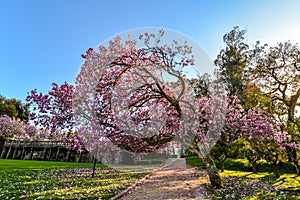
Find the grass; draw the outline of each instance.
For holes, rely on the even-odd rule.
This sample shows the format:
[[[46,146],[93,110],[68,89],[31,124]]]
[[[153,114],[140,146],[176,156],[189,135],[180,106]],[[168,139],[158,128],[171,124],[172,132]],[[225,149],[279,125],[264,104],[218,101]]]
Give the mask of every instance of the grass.
[[[0,159],[0,171],[13,170],[31,169],[35,170],[33,169],[47,169],[51,168],[53,169],[72,168],[92,168],[94,164],[90,163],[84,163],[64,162],[49,162],[30,160],[16,160]]]
[[[249,172],[247,167],[248,163],[246,159],[236,159],[228,158],[225,163],[225,168],[224,172],[220,172],[220,174],[224,183],[224,189],[213,189],[209,187],[209,181],[207,178],[200,181],[204,185],[211,191],[212,199],[252,199],[250,200],[259,199],[300,199],[300,176],[295,175],[294,169],[291,163],[283,163],[279,166],[279,170],[281,177],[277,179],[276,178],[272,170],[272,166],[265,162],[259,162],[257,166],[258,173]],[[203,162],[196,156],[186,157],[186,160],[189,165],[201,168],[204,168]],[[219,164],[216,160],[217,167]]]
[[[96,177],[91,179],[92,163],[76,163],[56,162],[34,161],[8,160],[0,159],[0,199],[109,199],[132,184],[137,180],[145,176],[150,171],[136,172],[131,172],[119,171],[97,163]]]

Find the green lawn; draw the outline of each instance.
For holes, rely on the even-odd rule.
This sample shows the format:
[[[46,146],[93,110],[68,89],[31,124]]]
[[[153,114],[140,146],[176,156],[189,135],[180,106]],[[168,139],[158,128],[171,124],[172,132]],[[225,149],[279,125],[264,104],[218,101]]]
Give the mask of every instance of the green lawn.
[[[56,162],[34,161],[6,160],[0,159],[0,199],[81,199],[109,199],[132,184],[137,180],[145,176],[150,171],[140,172],[130,172],[118,171],[101,164],[97,164],[96,177],[91,179],[92,165],[91,163],[78,163]]]
[[[30,169],[34,169],[38,170],[42,169],[53,168],[59,169],[60,168],[92,168],[94,164],[90,163],[83,163],[63,162],[52,162],[24,160],[16,160],[0,159],[0,172],[3,171],[7,170]],[[100,166],[100,164],[97,165]]]
[[[220,173],[221,176],[224,183],[224,189],[213,189],[209,187],[209,181],[208,177],[200,177],[200,183],[204,185],[211,191],[212,199],[259,199],[263,200],[268,199],[300,199],[300,176],[297,176],[291,163],[282,163],[279,169],[281,177],[277,179],[273,173],[272,166],[264,162],[259,162],[257,168],[259,173],[255,174],[249,171],[245,166],[247,166],[247,160],[243,159],[234,159],[228,158],[225,163],[225,171]],[[204,168],[202,161],[196,156],[186,157],[186,160],[189,165]],[[217,167],[219,162],[216,162]]]

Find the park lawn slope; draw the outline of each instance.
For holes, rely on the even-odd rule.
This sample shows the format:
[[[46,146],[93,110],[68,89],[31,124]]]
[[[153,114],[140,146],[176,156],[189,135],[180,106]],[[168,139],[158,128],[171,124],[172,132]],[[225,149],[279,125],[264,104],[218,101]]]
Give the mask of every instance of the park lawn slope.
[[[4,159],[0,159],[0,171],[10,170],[27,169],[34,169],[38,170],[39,169],[56,168],[58,169],[59,168],[92,168],[94,164],[90,163],[85,163],[65,162],[55,162],[51,161],[47,162],[43,161],[27,160],[14,160]],[[100,164],[97,165],[100,166]]]
[[[96,174],[94,178],[91,177],[93,163],[77,163],[55,162],[37,161],[5,160],[0,160],[0,199],[109,199],[128,187],[134,183],[138,179],[142,178],[150,172],[130,172],[120,171],[113,169],[101,164],[97,164]]]

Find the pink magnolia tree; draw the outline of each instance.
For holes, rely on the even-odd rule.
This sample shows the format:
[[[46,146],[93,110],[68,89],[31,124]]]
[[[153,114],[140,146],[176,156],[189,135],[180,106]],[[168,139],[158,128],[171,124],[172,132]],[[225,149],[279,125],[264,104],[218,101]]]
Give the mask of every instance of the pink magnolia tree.
[[[0,139],[4,140],[9,139],[13,139],[26,140],[30,139],[36,134],[36,130],[33,126],[22,121],[18,119],[12,118],[8,116],[0,116]]]
[[[32,90],[26,99],[28,105],[32,106],[32,111],[34,111],[30,113],[30,119],[35,123],[33,124],[38,125],[43,129],[47,129],[50,134],[49,136],[56,134],[58,132],[67,132],[73,127],[72,114],[72,98],[73,86],[66,83],[59,85],[53,82],[51,91],[46,94],[38,93],[36,89]]]
[[[196,136],[201,144],[203,134],[199,134],[200,123],[198,119],[200,115],[197,100],[193,94],[187,78],[183,72],[185,68],[194,65],[194,59],[191,47],[185,42],[174,41],[169,44],[161,44],[165,31],[161,30],[157,35],[147,33],[139,35],[139,40],[134,40],[130,35],[128,40],[122,41],[121,37],[117,37],[109,42],[107,46],[101,46],[96,50],[89,48],[83,57],[85,61],[77,78],[74,90],[73,101],[77,129],[86,129],[81,136],[87,149],[97,155],[97,151],[105,152],[104,148],[113,149],[114,152],[119,153],[125,150],[136,155],[141,155],[153,152],[165,147],[172,141],[176,141],[188,147]],[[209,149],[216,140],[222,126],[224,101],[217,95],[223,91],[213,93],[213,100],[211,106],[213,110],[211,126],[205,136],[209,135],[206,142],[196,148],[198,155],[204,157],[212,185],[216,187],[222,187],[222,181],[209,154]]]
[[[241,138],[245,140],[247,145],[243,148],[244,154],[252,166],[252,170],[256,173],[256,161],[263,159],[271,163],[274,167],[274,172],[277,177],[280,177],[277,167],[279,160],[279,158],[284,156],[287,147],[298,149],[299,148],[297,144],[292,141],[291,137],[288,133],[281,130],[280,125],[270,114],[260,109],[250,109],[246,112],[240,104],[240,100],[235,97],[226,97],[227,103],[225,121],[221,131],[221,134],[216,144],[212,150],[211,154],[218,159],[221,165],[221,171],[224,171],[224,163],[234,143]],[[194,149],[205,143],[207,133],[211,125],[212,112],[211,99],[206,96],[199,99],[199,108],[201,111],[201,115],[199,116],[200,124],[200,128],[194,141]],[[197,154],[201,151],[195,151],[191,150]]]
[[[300,147],[292,141],[291,135],[286,132],[283,132],[280,127],[280,123],[274,120],[272,116],[267,112],[266,112],[261,109],[250,109],[247,113],[243,118],[243,125],[242,129],[243,133],[243,137],[245,138],[249,145],[247,149],[246,156],[250,163],[253,169],[253,172],[257,173],[256,166],[256,162],[261,159],[264,159],[269,162],[274,166],[274,172],[276,177],[280,177],[277,167],[279,160],[280,156],[282,157],[286,152],[286,148],[289,147],[294,149],[298,149]]]
[[[2,152],[5,141],[6,140],[18,137],[24,137],[25,135],[25,127],[23,122],[15,119],[8,116],[0,116],[0,152]]]
[[[38,93],[36,89],[32,90],[26,99],[28,105],[32,107],[32,111],[30,114],[30,120],[35,124],[39,131],[35,139],[49,139],[62,140],[65,146],[72,150],[81,151],[85,150],[84,146],[77,133],[73,130],[74,124],[72,102],[73,86],[65,82],[61,85],[54,83],[52,85],[52,89],[46,94]]]
[[[222,173],[224,170],[224,164],[229,155],[231,149],[234,142],[236,142],[238,138],[242,137],[242,132],[241,128],[244,122],[241,120],[245,114],[244,108],[240,105],[240,100],[236,96],[230,97],[226,97],[227,106],[225,112],[225,121],[223,126],[221,130],[221,134],[217,141],[215,146],[211,149],[211,153],[220,163]],[[201,133],[205,134],[207,130],[210,125],[211,114],[212,114],[211,106],[206,106],[207,102],[211,104],[212,99],[208,97],[204,97],[199,100],[199,106],[202,111],[200,117],[201,126],[200,127]],[[206,137],[201,137],[204,138]]]

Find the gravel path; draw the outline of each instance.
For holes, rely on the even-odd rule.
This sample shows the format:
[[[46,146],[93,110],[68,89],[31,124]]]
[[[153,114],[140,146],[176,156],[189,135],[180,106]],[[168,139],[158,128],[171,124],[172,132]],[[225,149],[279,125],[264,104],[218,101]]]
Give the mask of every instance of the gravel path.
[[[199,176],[205,177],[208,175],[202,170],[200,171],[195,168],[191,168],[186,165],[185,159],[180,158],[178,159],[172,159],[168,160],[167,164],[157,170],[128,191],[122,196],[114,199],[129,200],[165,200],[170,199],[174,200],[178,199],[195,200],[195,199],[199,200],[210,199],[205,196],[205,191],[199,184]]]

